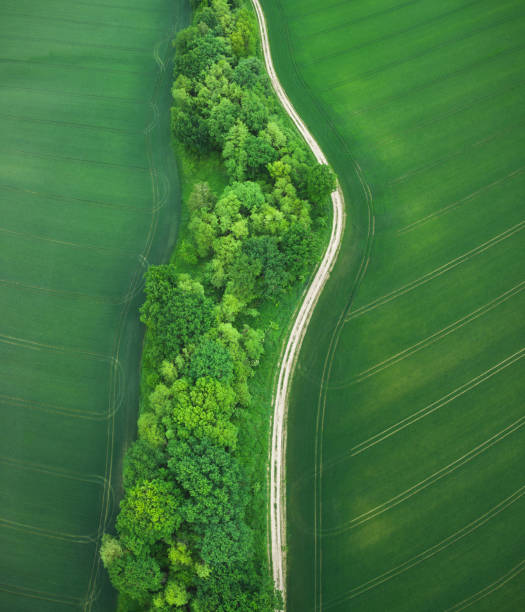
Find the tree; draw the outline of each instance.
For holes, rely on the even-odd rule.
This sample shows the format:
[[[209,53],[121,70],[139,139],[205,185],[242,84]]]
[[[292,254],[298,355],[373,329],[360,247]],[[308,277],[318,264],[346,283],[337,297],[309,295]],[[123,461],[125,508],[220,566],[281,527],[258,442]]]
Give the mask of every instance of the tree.
[[[172,580],[167,582],[165,590],[165,598],[168,605],[178,607],[183,607],[189,602],[190,598],[189,594],[184,586]]]
[[[189,149],[196,153],[201,154],[208,152],[211,148],[209,128],[206,120],[201,117],[194,111],[187,111],[174,107],[171,110],[171,125],[174,136]]]
[[[222,287],[226,284],[228,277],[228,272],[232,264],[238,258],[241,251],[242,242],[236,238],[233,234],[229,234],[218,238],[213,242],[213,247],[215,255],[209,265],[209,275],[211,284],[218,288]]]
[[[232,228],[233,224],[241,219],[239,212],[241,207],[241,203],[233,191],[226,191],[219,200],[215,208],[215,212],[217,216],[220,229],[223,234],[227,234]]]
[[[252,233],[259,234],[269,234],[277,236],[283,233],[289,225],[283,212],[274,206],[265,202],[261,207],[250,215],[250,220],[252,229]],[[282,200],[280,202],[282,205]]]
[[[317,164],[310,169],[307,179],[307,194],[310,202],[315,205],[319,205],[336,187],[336,180],[334,175],[329,166]]]
[[[248,91],[243,97],[241,103],[240,118],[243,122],[253,134],[257,134],[261,130],[267,125],[269,112],[267,104],[265,104],[264,98],[254,92]]]
[[[223,57],[231,57],[231,46],[229,40],[219,36],[215,36],[212,31],[203,32],[199,27],[194,26],[181,31],[175,41],[175,56],[174,71],[177,75],[181,74],[191,79],[197,79],[213,64]]]
[[[193,382],[186,378],[177,379],[170,387],[160,383],[151,394],[149,401],[153,411],[164,427],[167,439],[180,438],[187,438],[191,436],[201,437],[206,436],[215,443],[228,448],[235,448],[237,441],[237,428],[231,421],[237,401],[234,390],[229,384],[210,377],[202,377]]]
[[[145,323],[151,331],[160,361],[164,358],[173,361],[183,345],[185,345],[197,335],[202,335],[209,329],[213,321],[214,310],[213,303],[210,298],[205,297],[203,287],[197,282],[192,281],[186,276],[177,274],[175,265],[150,266],[146,278],[146,300],[141,309],[141,321]]]
[[[259,236],[251,238],[244,243],[243,250],[252,262],[256,262],[260,270],[259,284],[262,296],[266,298],[273,298],[280,294],[286,289],[289,284],[286,268],[286,262],[281,252],[279,251],[277,239],[271,236]]]
[[[200,182],[195,184],[188,199],[188,207],[192,213],[200,209],[212,209],[217,199],[215,195],[210,188],[209,184],[206,182]]]
[[[221,149],[224,145],[226,136],[238,119],[240,112],[239,106],[234,104],[227,98],[222,98],[219,103],[212,108],[210,113],[209,124],[210,136],[217,147]]]
[[[121,592],[129,596],[134,600],[143,603],[150,599],[151,595],[161,588],[162,578],[159,563],[148,553],[144,553],[136,555],[126,550],[124,554],[116,559],[107,567],[111,581],[114,587]]]
[[[216,12],[212,8],[208,6],[204,6],[198,10],[195,15],[195,23],[204,23],[213,31],[218,30],[219,23]]]
[[[259,135],[259,136],[267,141],[273,148],[282,153],[285,148],[287,144],[287,139],[285,134],[280,127],[275,121],[269,121],[266,127]]]
[[[122,556],[124,551],[118,539],[113,537],[108,534],[104,534],[102,538],[100,550],[100,556],[103,563],[105,567],[109,567],[112,563]]]
[[[153,446],[143,439],[139,439],[132,444],[127,451],[124,459],[123,480],[124,487],[127,489],[145,480],[152,480],[156,477],[164,475],[162,466],[166,461],[164,454],[158,449]]]
[[[225,194],[232,192],[241,204],[240,210],[244,212],[252,212],[257,210],[264,204],[265,200],[261,187],[258,182],[248,181],[243,182],[234,182],[225,189]]]
[[[192,215],[191,219],[188,225],[188,230],[195,246],[195,250],[199,258],[204,258],[208,256],[212,250],[214,241],[218,234],[219,228],[219,223],[215,214],[210,212],[206,209],[201,209]]]
[[[304,225],[298,223],[294,223],[283,236],[281,244],[281,249],[285,258],[288,271],[294,280],[301,276],[313,260],[316,252],[312,234]]]
[[[225,382],[231,382],[233,371],[233,364],[231,356],[228,350],[223,345],[216,341],[204,338],[200,343],[195,350],[190,360],[189,373],[190,378],[195,381],[199,378],[210,377]]]
[[[231,263],[224,275],[227,279],[226,291],[235,296],[240,302],[249,303],[258,296],[255,288],[257,276],[261,273],[260,263],[252,259],[242,251],[237,258]]]
[[[184,379],[176,382],[173,387],[173,403],[174,407],[173,416],[175,422],[181,435],[186,437],[192,433],[198,437],[206,437],[218,444],[230,448],[235,448],[237,443],[237,428],[231,421],[236,402],[235,394],[230,385],[208,377],[197,379],[194,385],[190,386]]]
[[[173,483],[164,481],[157,478],[150,481],[144,480],[129,489],[120,506],[120,512],[116,524],[121,540],[127,548],[138,556],[157,542],[171,537],[180,524],[182,520],[179,510],[182,500],[180,494],[175,488]]]
[[[238,57],[246,57],[255,54],[255,49],[257,37],[256,32],[256,25],[251,13],[247,9],[243,8],[237,12],[237,17],[234,29],[230,36],[230,39],[233,53]]]
[[[214,11],[217,17],[222,33],[225,35],[230,34],[233,23],[233,17],[227,0],[211,0],[211,4]]]
[[[257,366],[260,358],[264,351],[264,342],[265,334],[263,330],[259,329],[254,329],[245,324],[243,330],[243,345],[247,355],[251,362],[252,367]]]
[[[159,449],[166,444],[166,435],[164,427],[155,414],[148,412],[144,412],[139,416],[138,423],[138,434],[139,438],[152,448]]]
[[[218,526],[233,523],[242,523],[247,497],[243,485],[243,479],[238,461],[228,452],[208,438],[191,436],[186,439],[174,439],[168,446],[169,459],[168,466],[175,481],[184,493],[184,500],[180,509],[185,521],[194,525],[195,532],[202,535],[217,530]],[[203,554],[202,559],[212,566],[217,563],[217,559],[206,558]],[[227,561],[228,553],[224,549],[222,562]],[[220,549],[216,554],[221,554]]]
[[[245,178],[247,162],[247,154],[245,149],[247,140],[249,135],[249,130],[243,122],[238,120],[228,133],[225,141],[225,145],[223,151],[223,157],[225,160],[225,165],[228,173],[231,178],[237,181],[243,181]]]
[[[219,309],[219,317],[221,321],[228,322],[233,322],[241,311],[245,308],[244,302],[240,301],[239,298],[234,295],[225,292],[222,298]]]
[[[234,69],[232,78],[233,82],[241,86],[243,90],[248,89],[256,90],[264,94],[266,94],[268,90],[268,78],[263,64],[257,57],[250,57],[248,58],[241,58]]]
[[[278,153],[268,141],[264,138],[250,135],[246,142],[246,154],[247,158],[246,162],[247,166],[251,169],[254,176],[259,172],[261,168],[265,168],[269,163],[274,161],[278,158]]]

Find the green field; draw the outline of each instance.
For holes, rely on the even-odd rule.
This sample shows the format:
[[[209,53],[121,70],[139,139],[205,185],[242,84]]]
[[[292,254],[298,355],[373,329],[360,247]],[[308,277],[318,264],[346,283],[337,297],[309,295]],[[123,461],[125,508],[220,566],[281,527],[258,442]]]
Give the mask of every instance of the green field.
[[[0,307],[2,314],[0,333],[1,478],[0,609],[8,611],[113,610],[116,598],[98,558],[98,546],[103,529],[110,529],[121,493],[120,476],[123,451],[135,431],[142,331],[137,318],[146,266],[166,260],[174,245],[179,211],[179,188],[176,164],[170,148],[169,116],[173,33],[190,21],[189,3],[181,0],[136,0],[95,2],[56,0],[2,0],[0,11],[0,120],[3,145],[0,152]]]
[[[326,0],[264,0],[276,70],[295,105],[322,146],[341,180],[347,203],[348,223],[341,254],[306,336],[290,400],[287,467],[288,605],[289,611],[480,610],[521,610],[525,608],[525,438],[523,398],[525,394],[525,242],[524,238],[525,154],[524,106],[525,6],[517,0],[497,2],[462,0]]]

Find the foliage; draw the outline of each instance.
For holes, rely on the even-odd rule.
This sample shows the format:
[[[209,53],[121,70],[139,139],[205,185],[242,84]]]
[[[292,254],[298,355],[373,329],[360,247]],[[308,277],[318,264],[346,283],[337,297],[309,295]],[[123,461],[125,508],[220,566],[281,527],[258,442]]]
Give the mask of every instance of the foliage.
[[[240,427],[248,424],[255,410],[248,383],[264,351],[265,330],[251,326],[264,302],[277,302],[311,267],[318,251],[312,208],[321,216],[321,204],[333,188],[332,171],[315,163],[304,144],[290,128],[271,95],[263,64],[254,55],[256,42],[256,22],[250,10],[225,0],[195,1],[194,24],[177,36],[172,116],[173,133],[191,155],[204,157],[212,151],[221,156],[230,184],[215,193],[206,182],[197,182],[186,200],[189,217],[179,252],[193,276],[180,272],[181,263],[150,267],[146,276],[145,299],[140,318],[147,325],[147,392],[138,422],[138,439],[128,450],[124,464],[125,495],[117,522],[118,538],[105,537],[100,554],[115,586],[142,610],[190,610],[196,612],[239,610],[269,612],[279,605],[258,535],[250,525],[249,502],[252,491],[261,490],[261,483],[251,480],[252,463],[267,460],[239,453]]]
[[[193,339],[197,335],[205,333],[211,326],[213,318],[213,303],[211,299],[205,296],[202,285],[184,276],[178,276],[174,264],[164,266],[150,266],[146,278],[146,300],[141,309],[141,319],[151,331],[155,340],[159,356],[168,359],[173,359],[184,345]]]
[[[251,12],[243,8],[237,12],[236,21],[234,29],[230,36],[231,45],[233,53],[238,57],[245,57],[253,55],[255,51],[256,42],[257,38],[255,21]]]
[[[137,554],[142,553],[146,547],[153,545],[157,540],[169,538],[181,523],[181,517],[178,509],[181,502],[177,495],[172,484],[163,480],[156,479],[151,481],[145,480],[129,488],[126,496],[122,502],[117,522],[117,529],[120,534],[122,543],[130,550]]]
[[[137,556],[127,550],[124,554],[106,566],[109,572],[110,578],[114,586],[121,592],[140,603],[146,603],[152,593],[161,588],[162,580],[159,564],[150,554],[142,554]]]
[[[324,165],[317,165],[311,169],[307,176],[307,194],[310,201],[315,204],[319,203],[325,199],[336,187],[336,182],[334,174],[328,166]]]
[[[223,345],[216,341],[208,339],[204,339],[197,347],[191,358],[189,369],[189,376],[193,380],[204,377],[210,377],[227,382],[230,381],[233,375],[233,362],[229,351]]]

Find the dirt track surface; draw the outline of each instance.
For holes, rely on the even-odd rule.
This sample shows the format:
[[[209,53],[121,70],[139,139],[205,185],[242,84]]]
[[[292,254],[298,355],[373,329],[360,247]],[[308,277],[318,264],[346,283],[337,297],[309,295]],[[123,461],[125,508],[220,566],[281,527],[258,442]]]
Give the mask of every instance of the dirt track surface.
[[[273,399],[274,408],[270,457],[270,550],[273,576],[275,587],[281,591],[286,603],[286,532],[285,467],[287,398],[295,366],[306,330],[317,302],[337,258],[345,226],[344,198],[340,186],[331,195],[333,207],[333,224],[329,243],[311,284],[304,295],[303,301],[298,311],[289,337],[281,357],[279,376]],[[272,60],[265,17],[259,0],[252,0],[257,17],[260,31],[265,64],[274,89],[281,103],[312,151],[318,162],[322,164],[328,163],[322,150],[292,105],[278,79]]]

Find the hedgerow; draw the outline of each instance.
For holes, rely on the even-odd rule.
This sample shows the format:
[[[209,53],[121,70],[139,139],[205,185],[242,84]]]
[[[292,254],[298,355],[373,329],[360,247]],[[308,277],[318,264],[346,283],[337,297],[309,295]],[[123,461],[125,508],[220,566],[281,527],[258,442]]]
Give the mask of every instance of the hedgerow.
[[[260,487],[239,443],[239,431],[255,409],[249,386],[264,349],[266,329],[257,327],[259,309],[269,302],[274,304],[309,274],[320,250],[319,234],[326,223],[326,201],[336,182],[329,168],[317,164],[279,106],[273,94],[263,65],[256,55],[257,27],[252,11],[236,0],[195,1],[193,25],[179,33],[175,45],[172,121],[173,136],[185,147],[187,155],[199,157],[220,153],[230,182],[221,193],[214,193],[207,183],[196,183],[188,200],[189,222],[180,240],[177,263],[150,267],[146,277],[146,299],[140,315],[148,330],[143,366],[149,371],[138,427],[138,439],[127,452],[124,468],[124,495],[116,525],[117,536],[105,535],[100,554],[115,587],[120,591],[122,610],[269,611],[279,608],[280,594],[275,592],[256,530],[262,526],[249,524],[251,494]],[[263,453],[256,461],[267,462]],[[181,265],[192,274],[181,273]]]

